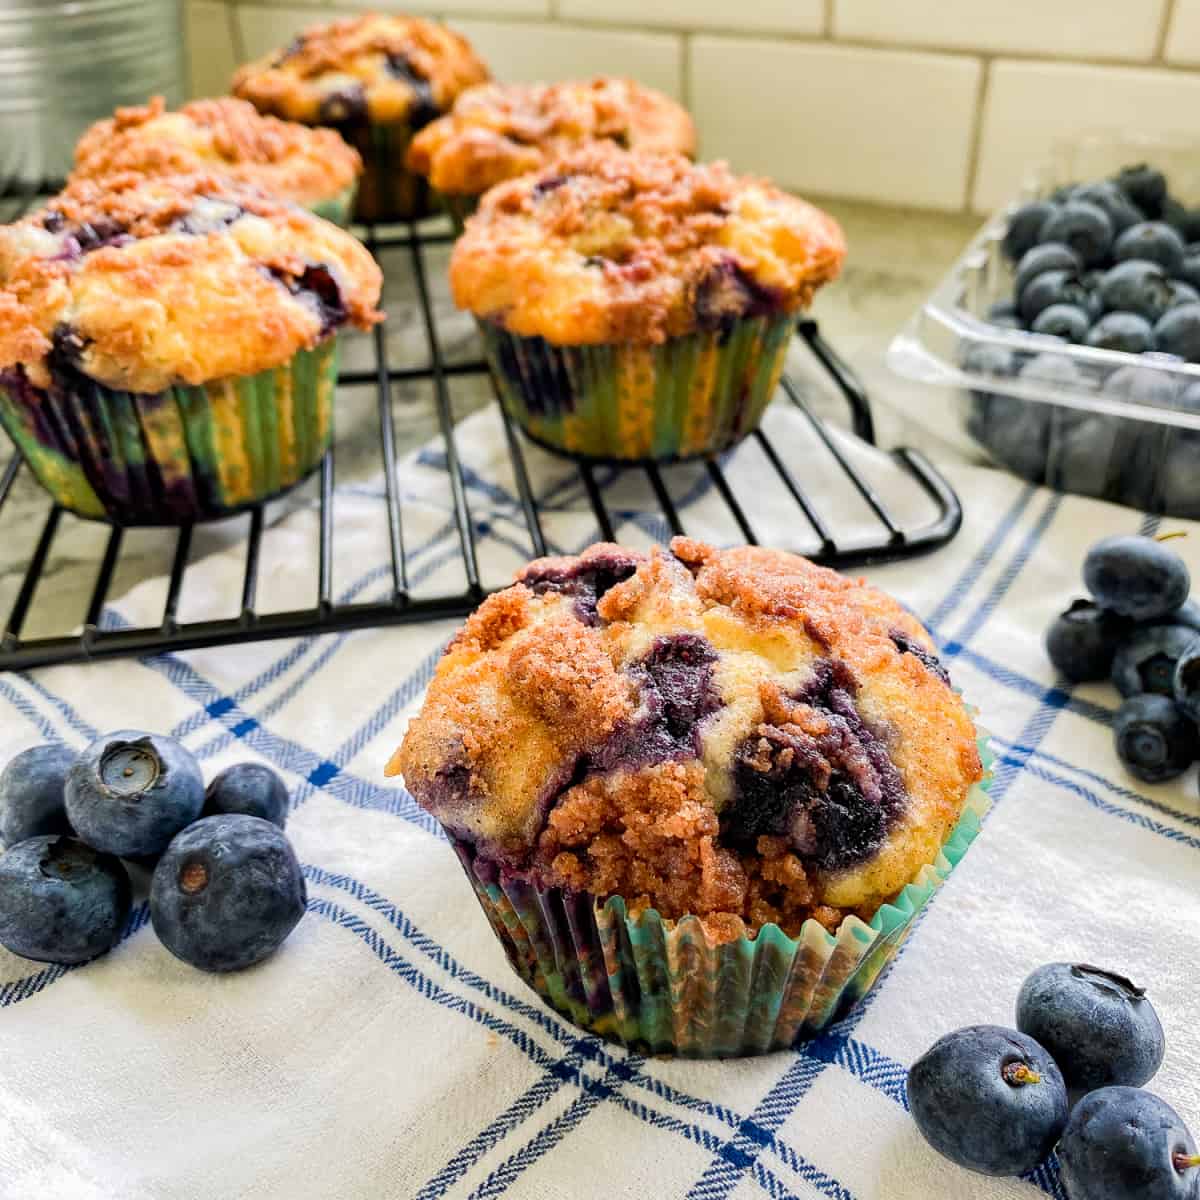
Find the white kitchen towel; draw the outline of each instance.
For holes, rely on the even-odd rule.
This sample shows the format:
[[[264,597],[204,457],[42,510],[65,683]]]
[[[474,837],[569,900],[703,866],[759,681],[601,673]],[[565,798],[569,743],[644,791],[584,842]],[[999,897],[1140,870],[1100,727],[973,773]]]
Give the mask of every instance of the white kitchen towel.
[[[928,1200],[1063,1195],[1052,1163],[1026,1180],[994,1180],[962,1172],[924,1146],[905,1109],[905,1068],[944,1031],[973,1022],[1010,1023],[1020,980],[1045,960],[1084,960],[1119,969],[1150,990],[1168,1035],[1167,1060],[1152,1086],[1200,1128],[1196,931],[1200,926],[1200,808],[1195,770],[1172,784],[1149,788],[1126,775],[1113,753],[1108,722],[1117,697],[1105,686],[1070,688],[1056,680],[1040,645],[1044,626],[1078,589],[1082,553],[1097,536],[1153,525],[1128,510],[1039,490],[997,472],[960,465],[947,470],[966,507],[962,533],[937,554],[865,572],[930,624],[956,682],[980,709],[998,755],[992,810],[978,839],[865,1005],[808,1047],[755,1059],[702,1063],[642,1057],[580,1033],[549,1010],[512,974],[444,838],[408,795],[381,774],[456,622],[449,621],[0,676],[0,758],[47,738],[79,746],[117,726],[169,731],[193,750],[208,775],[235,761],[258,758],[283,772],[294,792],[288,829],[308,873],[309,911],[282,950],[261,966],[231,977],[206,976],[175,960],[157,943],[140,902],[121,943],[99,961],[68,971],[0,954],[0,1196],[18,1198],[340,1198],[526,1197],[536,1200],[835,1197],[839,1200]],[[497,482],[504,441],[493,409],[458,426],[485,583],[501,583],[529,554],[514,490]],[[401,467],[411,580],[416,595],[458,590],[463,574],[439,446]],[[391,588],[378,485],[339,492],[336,535],[338,596],[366,601]],[[301,506],[265,535],[261,607],[294,606],[312,591],[315,514]],[[598,534],[577,474],[536,453],[530,461],[554,550],[575,551]],[[747,446],[730,470],[756,492],[753,514],[759,540],[805,549],[812,537]],[[243,558],[232,548],[191,569],[180,616],[238,603]],[[701,471],[676,497],[689,532],[738,541],[708,478]],[[154,579],[109,607],[108,624],[158,622],[166,584]],[[645,498],[609,492],[619,537],[641,543],[666,534],[661,521],[637,514]],[[775,440],[808,479],[809,432],[796,412],[771,412]],[[828,511],[867,522],[856,496],[820,495]],[[1200,577],[1200,543],[1174,541]],[[895,504],[924,503],[896,481]]]

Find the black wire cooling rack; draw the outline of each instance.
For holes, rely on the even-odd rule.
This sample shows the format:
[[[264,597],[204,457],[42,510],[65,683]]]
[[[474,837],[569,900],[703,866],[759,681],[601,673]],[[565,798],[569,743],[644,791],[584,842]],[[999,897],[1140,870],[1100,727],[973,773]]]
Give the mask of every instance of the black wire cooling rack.
[[[375,387],[390,563],[390,596],[373,602],[337,602],[333,586],[335,445],[325,457],[318,475],[319,520],[315,604],[290,611],[256,611],[264,520],[262,507],[250,510],[239,611],[233,617],[180,621],[178,613],[193,544],[193,528],[178,529],[161,622],[142,628],[103,628],[101,618],[128,530],[110,526],[80,630],[66,634],[22,636],[59,532],[63,510],[51,506],[0,634],[0,671],[323,633],[460,616],[470,611],[485,596],[448,383],[454,376],[487,376],[487,365],[476,353],[467,360],[449,361],[440,342],[426,259],[429,248],[450,242],[452,235],[411,225],[384,232],[367,229],[364,241],[377,258],[400,253],[410,266],[428,358],[417,365],[393,365],[384,326],[373,330],[373,364],[366,370],[342,370],[340,387]],[[932,501],[936,516],[914,527],[905,527],[872,481],[813,409],[794,379],[785,375],[781,389],[827,452],[824,470],[840,472],[873,515],[881,534],[872,544],[844,541],[837,515],[812,498],[827,487],[809,462],[796,463],[761,430],[752,436],[818,544],[813,559],[838,567],[897,559],[933,550],[951,540],[961,524],[961,506],[951,487],[917,450],[894,449],[890,457]],[[438,430],[444,443],[450,498],[467,586],[446,595],[412,596],[404,534],[404,510],[397,482],[397,439],[392,394],[394,385],[414,381],[431,383]],[[865,443],[875,444],[871,408],[864,387],[821,335],[815,322],[803,319],[796,331],[849,406],[851,430]],[[529,476],[523,434],[503,415],[505,436],[531,557],[547,553],[541,514]],[[736,494],[719,458],[701,464],[744,541],[755,544],[755,497]],[[688,532],[666,481],[677,466],[624,466],[624,472],[643,473],[666,528],[676,535]],[[614,540],[614,520],[596,473],[603,464],[577,463],[577,468],[601,538]],[[8,501],[23,464],[15,451],[0,474],[0,513]],[[37,194],[9,195],[3,219],[12,220]]]

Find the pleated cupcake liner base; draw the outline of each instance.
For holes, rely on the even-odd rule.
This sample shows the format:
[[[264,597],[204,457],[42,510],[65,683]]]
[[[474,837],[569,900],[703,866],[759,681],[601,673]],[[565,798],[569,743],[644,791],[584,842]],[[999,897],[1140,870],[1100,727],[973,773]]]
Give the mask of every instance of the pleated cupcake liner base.
[[[603,462],[669,462],[711,455],[732,447],[757,427],[780,381],[795,317],[786,315],[743,319],[724,330],[692,333],[655,346],[632,343],[560,347],[541,338],[512,335],[491,322],[480,322],[486,356],[507,412],[536,443],[575,458]]]
[[[919,913],[959,863],[980,830],[990,778],[972,788],[961,815],[932,863],[923,866],[891,902],[881,906],[868,923],[849,915],[834,935],[810,918],[793,939],[773,923],[731,942],[711,944],[697,916],[667,922],[652,908],[632,916],[620,896],[601,900],[589,894],[536,885],[506,876],[465,842],[450,838],[480,904],[516,973],[553,1009],[584,1030],[638,1051],[710,1059],[753,1055],[790,1048],[811,1038],[845,1015],[869,991],[912,928]],[[985,767],[992,758],[980,739]]]
[[[359,181],[352,219],[364,223],[383,223],[422,219],[438,210],[432,194],[425,178],[405,168],[404,159],[414,132],[407,124],[376,125],[357,124],[338,126],[338,131],[362,156],[364,169]]]
[[[0,388],[0,420],[43,487],[61,507],[79,516],[130,526],[173,526],[225,517],[289,491],[317,468],[332,438],[334,393],[337,375],[337,341],[333,336],[314,349],[300,352],[288,363],[250,376],[227,378],[196,387],[180,385],[156,394],[125,393],[80,380],[75,388],[38,389],[27,383]]]
[[[351,219],[358,191],[358,182],[356,181],[338,193],[308,206],[312,213],[343,228],[347,227]]]

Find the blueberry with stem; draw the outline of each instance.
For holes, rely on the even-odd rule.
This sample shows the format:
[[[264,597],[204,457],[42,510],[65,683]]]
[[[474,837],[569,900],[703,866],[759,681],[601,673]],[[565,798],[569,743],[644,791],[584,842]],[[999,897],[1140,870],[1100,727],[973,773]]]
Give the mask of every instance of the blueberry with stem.
[[[1099,605],[1116,613],[1142,621],[1163,618],[1183,604],[1190,592],[1190,576],[1183,559],[1161,540],[1139,535],[1115,535],[1100,540],[1091,547],[1085,558],[1083,569],[1084,583]]]
[[[64,797],[66,776],[77,756],[76,752],[61,744],[53,743],[31,747],[15,756],[0,773],[0,843],[10,846],[35,836],[70,832],[70,825],[66,815]]]
[[[1092,600],[1077,599],[1051,623],[1046,634],[1046,647],[1049,658],[1058,671],[1069,680],[1078,683],[1109,679],[1116,649],[1132,627],[1132,622],[1098,607]]]
[[[1196,725],[1180,709],[1170,697],[1152,694],[1140,694],[1127,698],[1114,715],[1113,728],[1116,751],[1123,764],[1137,778],[1150,783],[1164,782],[1184,772],[1198,754]]]

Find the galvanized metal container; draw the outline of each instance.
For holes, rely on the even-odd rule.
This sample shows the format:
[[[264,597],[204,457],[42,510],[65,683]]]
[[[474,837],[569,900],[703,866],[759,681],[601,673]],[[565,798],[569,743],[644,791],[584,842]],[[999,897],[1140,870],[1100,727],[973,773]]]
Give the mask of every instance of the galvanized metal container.
[[[187,88],[181,0],[0,0],[0,186],[61,180],[69,170],[76,140],[88,124],[111,113],[117,105],[141,103],[156,92],[166,96],[169,104],[180,103]]]

